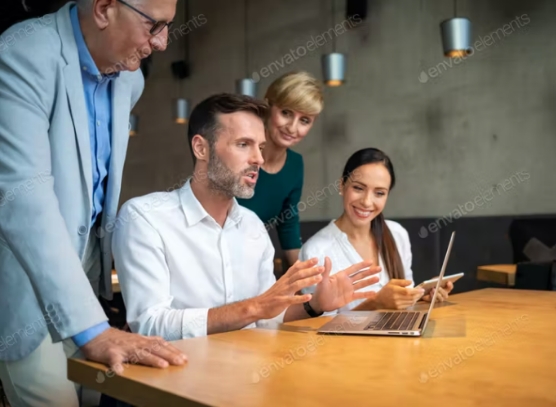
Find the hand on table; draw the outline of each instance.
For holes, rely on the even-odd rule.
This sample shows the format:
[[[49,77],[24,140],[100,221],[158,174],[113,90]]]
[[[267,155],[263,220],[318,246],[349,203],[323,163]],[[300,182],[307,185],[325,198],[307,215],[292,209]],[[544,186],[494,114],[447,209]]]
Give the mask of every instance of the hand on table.
[[[81,350],[87,359],[108,365],[112,371],[118,374],[123,373],[123,363],[136,363],[154,367],[164,368],[170,365],[183,365],[187,360],[186,355],[169,343],[159,337],[149,337],[137,334],[129,333],[113,328],[109,328],[82,347]]]

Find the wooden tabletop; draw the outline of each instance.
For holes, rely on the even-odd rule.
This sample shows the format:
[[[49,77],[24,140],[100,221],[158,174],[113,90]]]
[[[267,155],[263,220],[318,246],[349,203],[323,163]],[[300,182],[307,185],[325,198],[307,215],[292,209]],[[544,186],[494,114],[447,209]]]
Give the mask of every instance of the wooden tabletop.
[[[482,281],[486,281],[493,282],[501,284],[512,287],[516,285],[515,284],[516,264],[500,264],[496,265],[491,265],[479,266],[477,270],[477,279]]]
[[[123,376],[114,376],[102,365],[77,359],[68,360],[68,376],[71,380],[139,406],[301,406],[305,407],[338,406],[534,406],[556,406],[554,386],[556,351],[556,292],[500,289],[484,289],[451,296],[449,302],[434,308],[424,338],[318,335],[313,330],[331,319],[323,317],[282,325],[280,330],[251,329],[173,342],[187,353],[189,361],[186,366],[157,369],[134,365],[126,366]]]

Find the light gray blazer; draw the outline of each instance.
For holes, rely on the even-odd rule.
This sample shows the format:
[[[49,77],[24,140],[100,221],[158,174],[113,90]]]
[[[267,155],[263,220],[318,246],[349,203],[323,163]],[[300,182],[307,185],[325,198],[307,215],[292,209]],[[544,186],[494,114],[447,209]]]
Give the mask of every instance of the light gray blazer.
[[[18,360],[28,355],[42,342],[48,330],[56,343],[107,319],[92,289],[81,264],[89,233],[92,209],[92,170],[88,118],[77,48],[72,30],[68,3],[57,12],[36,20],[27,20],[12,27],[0,37],[0,106],[0,360]],[[129,113],[142,93],[144,82],[141,72],[122,72],[113,84],[113,110],[112,151],[100,237],[103,258],[100,290],[104,297],[111,299],[111,228],[105,226],[116,219],[124,163],[129,135]]]

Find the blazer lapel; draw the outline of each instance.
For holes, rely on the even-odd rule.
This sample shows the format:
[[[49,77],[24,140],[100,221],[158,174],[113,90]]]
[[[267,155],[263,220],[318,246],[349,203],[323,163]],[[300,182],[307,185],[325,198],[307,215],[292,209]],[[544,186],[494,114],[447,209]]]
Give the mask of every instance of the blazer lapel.
[[[74,37],[70,16],[70,6],[74,3],[69,3],[57,12],[57,20],[62,47],[62,53],[68,64],[63,70],[65,81],[67,95],[78,147],[83,174],[85,181],[90,202],[92,203],[92,169],[90,139],[88,123],[88,117],[77,47]]]
[[[112,84],[112,136],[111,153],[109,173],[107,193],[107,201],[109,212],[117,209],[118,199],[120,192],[124,166],[129,137],[129,122],[131,102],[131,90],[130,85],[126,77],[121,74],[119,78],[115,79]]]
[[[89,202],[92,202],[92,162],[90,142],[90,137],[88,125],[88,117],[81,75],[78,66],[67,65],[64,70],[68,100],[73,121],[81,163],[89,198]]]

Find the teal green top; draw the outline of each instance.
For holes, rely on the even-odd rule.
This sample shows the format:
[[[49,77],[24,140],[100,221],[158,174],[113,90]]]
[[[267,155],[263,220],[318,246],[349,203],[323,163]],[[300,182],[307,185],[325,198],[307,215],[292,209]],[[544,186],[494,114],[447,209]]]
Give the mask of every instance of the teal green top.
[[[298,204],[302,193],[304,170],[303,160],[300,154],[288,149],[285,163],[283,167],[278,173],[272,174],[268,173],[261,168],[259,172],[259,177],[256,184],[254,196],[250,199],[237,199],[239,204],[255,212],[265,225],[267,231],[276,226],[282,250],[300,249],[302,245],[300,232]]]

